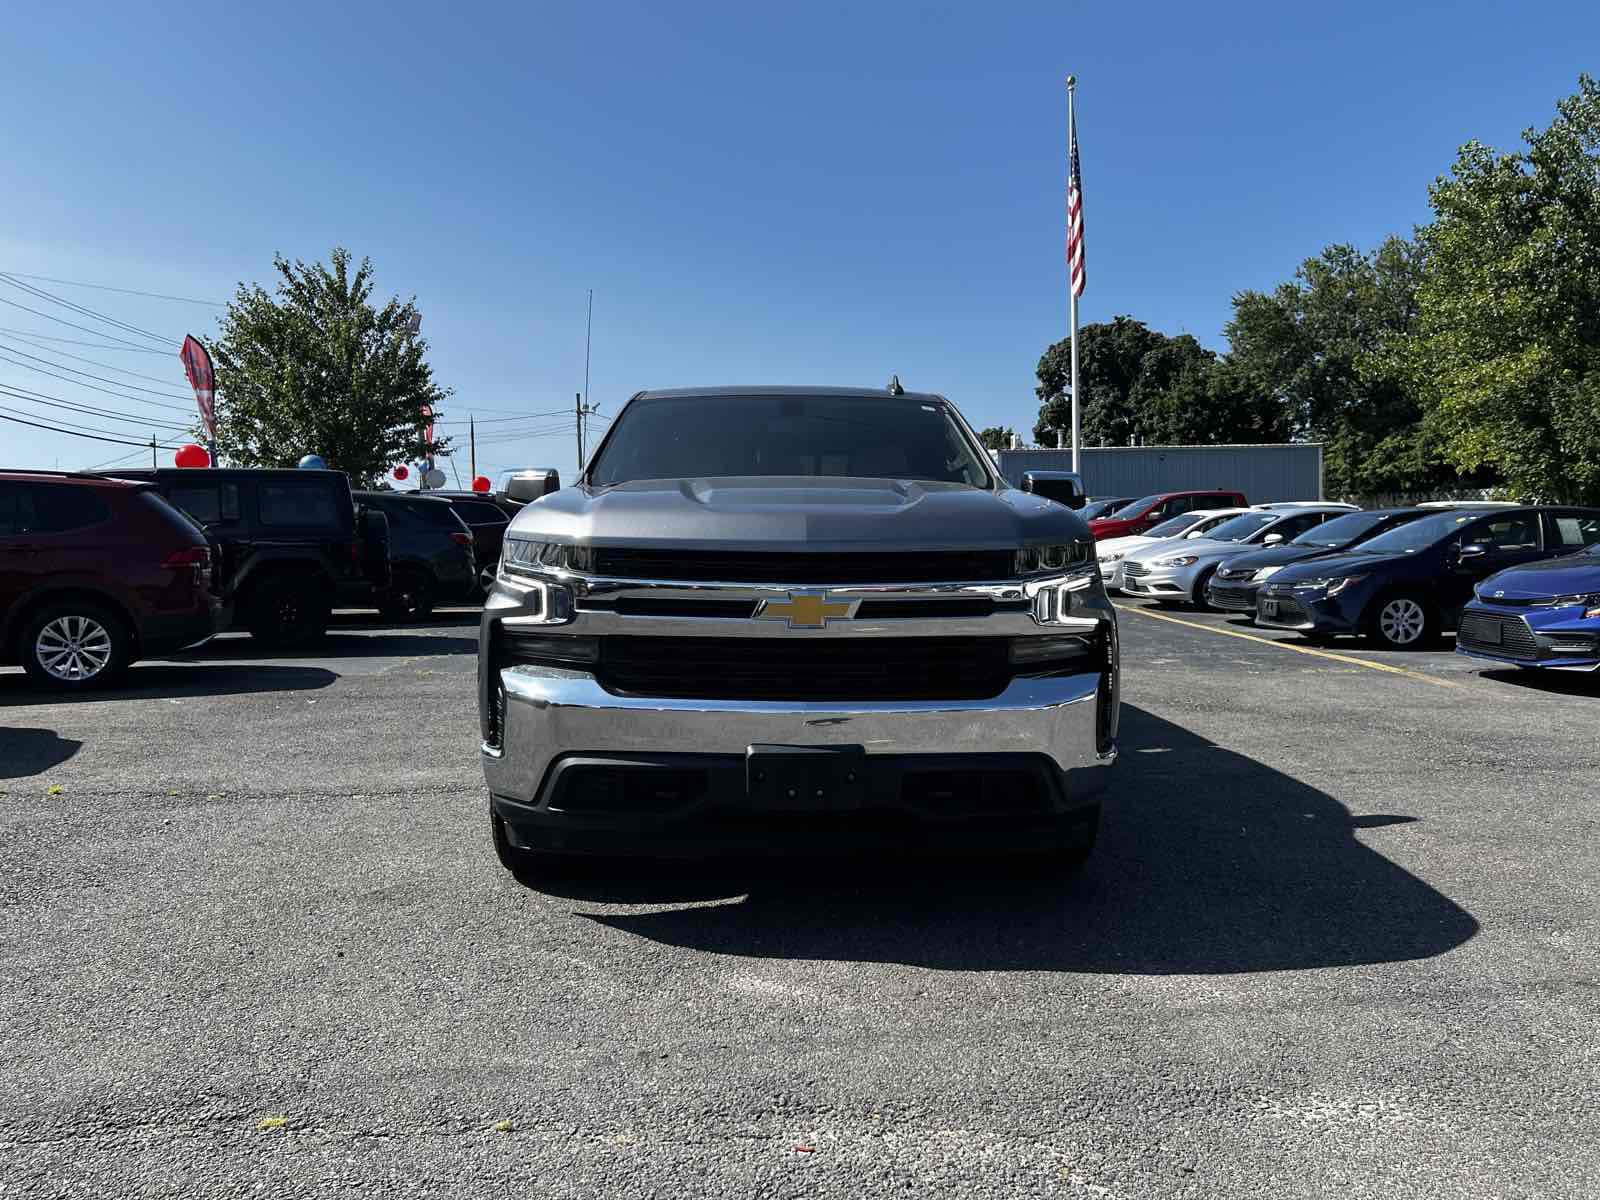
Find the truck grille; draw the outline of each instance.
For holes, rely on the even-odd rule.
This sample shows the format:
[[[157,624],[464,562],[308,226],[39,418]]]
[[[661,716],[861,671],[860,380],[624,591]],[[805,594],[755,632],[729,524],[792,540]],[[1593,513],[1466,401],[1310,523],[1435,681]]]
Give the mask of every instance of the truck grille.
[[[1539,646],[1532,632],[1521,618],[1474,611],[1462,613],[1457,632],[1457,643],[1462,647],[1508,658],[1535,659],[1539,658]]]
[[[1015,574],[1016,564],[1014,551],[976,551],[849,553],[688,552],[669,550],[603,547],[595,549],[595,570],[599,575],[616,578],[747,583],[844,584],[986,581],[1007,580]]]
[[[616,636],[603,639],[598,677],[607,689],[625,695],[683,698],[816,701],[933,700],[984,699],[999,695],[1010,681],[1009,644],[1006,638],[707,638]]]

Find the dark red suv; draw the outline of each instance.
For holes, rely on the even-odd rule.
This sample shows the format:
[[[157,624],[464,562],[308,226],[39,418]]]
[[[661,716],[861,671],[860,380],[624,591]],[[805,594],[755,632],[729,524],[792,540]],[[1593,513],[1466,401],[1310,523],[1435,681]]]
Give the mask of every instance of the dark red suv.
[[[1241,492],[1222,490],[1176,491],[1146,496],[1089,523],[1090,532],[1096,540],[1140,534],[1164,520],[1198,509],[1216,509],[1248,506],[1245,497]]]
[[[58,689],[82,689],[105,683],[137,658],[174,651],[210,638],[217,631],[221,604],[211,592],[211,552],[202,530],[147,485],[92,475],[0,470],[0,663],[20,663],[33,678]]]

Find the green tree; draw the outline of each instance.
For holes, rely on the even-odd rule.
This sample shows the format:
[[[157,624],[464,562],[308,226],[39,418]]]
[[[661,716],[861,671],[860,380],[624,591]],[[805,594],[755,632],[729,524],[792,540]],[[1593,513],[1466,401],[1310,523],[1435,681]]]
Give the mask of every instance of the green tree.
[[[982,443],[988,449],[997,451],[1009,448],[1012,440],[1015,436],[1015,430],[1010,426],[1004,427],[994,426],[984,428],[979,435]]]
[[[1284,414],[1290,436],[1324,443],[1325,481],[1330,494],[1426,490],[1450,481],[1456,473],[1437,462],[1421,422],[1422,410],[1413,391],[1391,361],[1390,350],[1409,333],[1415,320],[1422,254],[1415,244],[1393,236],[1367,255],[1348,245],[1333,245],[1301,265],[1295,278],[1267,294],[1247,290],[1233,297],[1234,316],[1224,329],[1231,346],[1225,361],[1242,394],[1266,397]]]
[[[392,464],[417,460],[446,450],[448,439],[426,440],[426,405],[437,419],[450,392],[437,386],[424,356],[427,344],[411,331],[415,303],[392,298],[379,308],[370,303],[372,266],[364,258],[352,274],[349,251],[335,247],[327,264],[273,259],[279,277],[273,295],[257,284],[239,287],[223,321],[220,337],[210,345],[216,371],[218,444],[222,457],[239,466],[294,466],[305,453],[319,453],[331,468],[347,472],[358,487],[382,481]]]
[[[1167,340],[1164,335],[1147,327],[1144,323],[1124,314],[1107,323],[1094,323],[1081,327],[1079,350],[1080,419],[1083,442],[1088,445],[1127,445],[1138,428],[1132,396],[1145,354]],[[1056,430],[1070,430],[1070,340],[1064,340],[1049,346],[1039,361],[1036,371],[1039,382],[1035,392],[1042,403],[1034,432],[1035,439],[1043,445],[1055,446]]]
[[[1462,148],[1450,175],[1438,179],[1429,191],[1435,220],[1419,232],[1425,258],[1414,329],[1390,360],[1420,395],[1446,458],[1462,471],[1488,467],[1502,475],[1517,499],[1600,502],[1600,85],[1585,73],[1577,93],[1558,102],[1556,119],[1544,130],[1525,130],[1526,151],[1501,155],[1474,140]]]
[[[1189,334],[1170,337],[1129,316],[1117,316],[1112,322],[1091,324],[1080,330],[1080,388],[1083,394],[1081,417],[1084,444],[1127,445],[1134,441],[1152,444],[1205,444],[1283,441],[1290,430],[1281,403],[1269,392],[1253,388],[1251,378],[1231,368]],[[1039,362],[1037,392],[1042,402],[1035,438],[1053,446],[1055,429],[1070,427],[1069,376],[1069,342],[1051,345]]]

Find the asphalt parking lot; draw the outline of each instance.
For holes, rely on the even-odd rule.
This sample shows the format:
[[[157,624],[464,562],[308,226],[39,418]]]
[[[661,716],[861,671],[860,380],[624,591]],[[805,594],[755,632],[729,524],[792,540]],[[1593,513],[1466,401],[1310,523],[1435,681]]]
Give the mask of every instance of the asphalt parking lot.
[[[1600,819],[1600,678],[1490,676],[1447,652],[1304,654],[1225,616],[1124,611],[1123,750],[1099,850],[1083,874],[1065,879],[957,863],[849,867],[619,869],[530,891],[499,870],[488,844],[473,708],[475,616],[461,611],[414,630],[345,620],[318,653],[265,658],[233,635],[185,660],[136,666],[121,692],[57,701],[6,669],[0,681],[0,1195],[379,1194],[585,1196],[1592,1196],[1600,1192]]]

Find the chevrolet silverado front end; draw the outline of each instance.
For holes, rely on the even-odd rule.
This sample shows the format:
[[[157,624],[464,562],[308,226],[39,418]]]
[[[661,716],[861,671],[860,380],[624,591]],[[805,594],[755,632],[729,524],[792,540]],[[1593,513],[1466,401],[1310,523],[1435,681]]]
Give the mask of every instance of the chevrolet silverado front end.
[[[743,388],[638,394],[623,410],[576,486],[528,505],[513,522],[482,620],[479,669],[482,751],[496,848],[508,868],[525,869],[536,852],[680,856],[858,849],[1054,850],[1081,859],[1093,843],[1107,768],[1115,759],[1119,695],[1117,628],[1083,523],[1068,510],[1007,486],[952,406],[938,396],[860,390]]]

